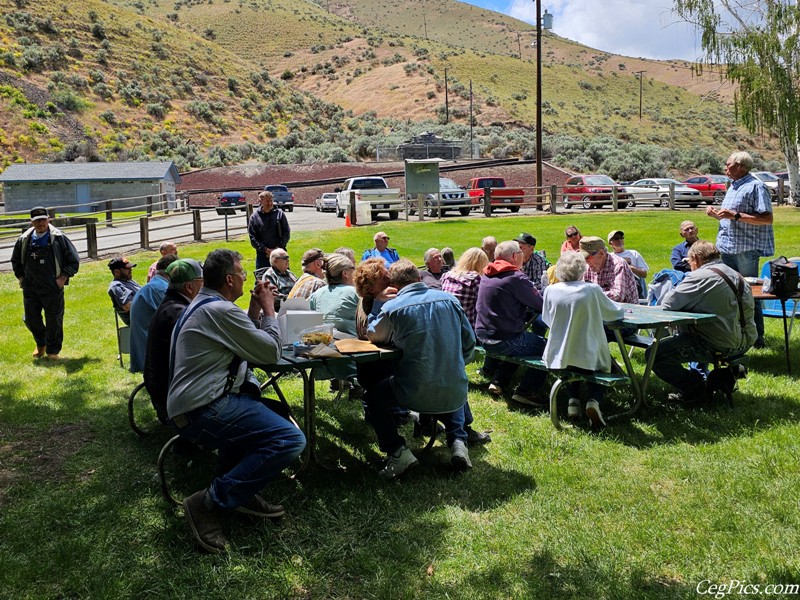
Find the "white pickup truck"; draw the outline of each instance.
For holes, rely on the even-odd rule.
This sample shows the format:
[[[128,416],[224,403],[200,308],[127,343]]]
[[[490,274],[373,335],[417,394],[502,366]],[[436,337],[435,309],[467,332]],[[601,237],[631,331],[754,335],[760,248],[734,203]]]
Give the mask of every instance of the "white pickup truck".
[[[404,205],[399,189],[389,189],[384,177],[372,176],[370,177],[355,177],[346,180],[341,188],[334,188],[337,195],[337,217],[344,218],[350,203],[351,192],[355,193],[355,203],[370,203],[372,220],[379,212],[386,212],[391,219],[397,219]]]

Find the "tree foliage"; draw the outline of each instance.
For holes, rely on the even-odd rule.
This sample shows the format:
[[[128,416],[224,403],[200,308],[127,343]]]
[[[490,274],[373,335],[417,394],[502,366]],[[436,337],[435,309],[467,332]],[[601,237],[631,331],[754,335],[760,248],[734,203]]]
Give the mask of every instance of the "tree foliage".
[[[705,62],[722,64],[726,78],[738,84],[735,104],[739,120],[752,132],[767,129],[777,131],[788,166],[795,204],[800,200],[800,187],[797,180],[800,127],[800,8],[796,0],[754,0],[748,3],[728,0],[675,0],[675,10],[683,19],[696,25],[701,33],[702,47],[706,53]]]

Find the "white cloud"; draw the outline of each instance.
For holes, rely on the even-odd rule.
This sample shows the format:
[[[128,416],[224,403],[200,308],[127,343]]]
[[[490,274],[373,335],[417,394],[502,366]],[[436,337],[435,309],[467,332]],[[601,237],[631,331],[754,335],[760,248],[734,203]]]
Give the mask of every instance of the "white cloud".
[[[542,14],[546,10],[554,15],[553,33],[603,51],[634,57],[661,59],[679,58],[692,60],[701,56],[702,50],[692,28],[672,13],[672,4],[667,0],[605,0],[598,2],[583,0],[542,0]],[[499,1],[497,10],[530,23],[535,23],[535,4],[533,0],[510,0],[503,9]]]

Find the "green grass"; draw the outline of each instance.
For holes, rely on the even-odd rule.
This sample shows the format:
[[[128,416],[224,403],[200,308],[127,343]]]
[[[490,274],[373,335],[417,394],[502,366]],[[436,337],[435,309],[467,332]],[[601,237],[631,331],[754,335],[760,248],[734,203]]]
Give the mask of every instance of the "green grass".
[[[269,498],[287,505],[287,515],[278,525],[239,518],[231,519],[233,547],[228,556],[205,556],[193,551],[181,510],[173,510],[160,497],[154,466],[158,451],[170,434],[166,429],[140,440],[127,427],[124,401],[140,378],[118,368],[112,315],[106,292],[109,275],[103,261],[83,264],[67,293],[64,362],[52,367],[29,359],[33,344],[22,323],[22,297],[10,273],[1,275],[0,407],[0,598],[261,598],[694,598],[700,580],[793,583],[800,581],[798,510],[800,410],[796,381],[786,375],[779,320],[767,320],[767,349],[752,352],[751,373],[736,395],[734,410],[685,411],[664,404],[666,387],[655,381],[650,388],[651,405],[630,421],[617,423],[597,435],[580,428],[558,433],[545,417],[490,399],[472,364],[470,400],[479,427],[493,429],[493,443],[471,451],[474,469],[458,477],[448,472],[448,452],[440,446],[401,482],[380,482],[374,469],[380,458],[373,432],[364,425],[359,404],[344,400],[334,407],[325,382],[318,387],[321,455],[326,462],[346,466],[346,472],[312,468],[297,480],[279,480],[269,488]],[[418,223],[390,223],[383,226],[402,255],[419,262],[426,247],[451,245],[458,253],[490,233],[502,240],[531,231],[551,258],[556,257],[565,226],[575,222],[586,236],[622,228],[629,246],[642,252],[654,271],[665,266],[684,213],[651,212]],[[308,246],[368,248],[375,228],[296,233],[289,248],[294,271]],[[800,255],[799,213],[792,209],[776,210],[778,249],[788,256]],[[215,244],[181,246],[181,256],[202,258]],[[283,383],[291,403],[298,407],[302,392],[296,379]],[[139,281],[156,253],[133,255]],[[713,237],[716,222],[698,215],[701,237]],[[252,272],[253,253],[245,241],[229,244],[246,255],[245,268]],[[208,483],[209,470],[193,469],[196,488]],[[610,393],[610,403],[621,404],[630,398],[624,391]],[[796,336],[791,345],[795,364],[800,348]],[[634,355],[641,369],[641,350]]]

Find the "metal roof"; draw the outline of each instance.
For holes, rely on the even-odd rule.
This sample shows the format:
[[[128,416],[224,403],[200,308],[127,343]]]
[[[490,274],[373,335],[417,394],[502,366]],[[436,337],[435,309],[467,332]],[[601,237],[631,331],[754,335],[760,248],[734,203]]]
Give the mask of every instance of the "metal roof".
[[[160,180],[171,179],[180,184],[180,176],[173,162],[98,162],[80,163],[66,162],[63,163],[13,164],[8,166],[0,176],[0,182],[13,183],[21,183],[83,181]]]

